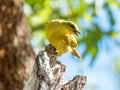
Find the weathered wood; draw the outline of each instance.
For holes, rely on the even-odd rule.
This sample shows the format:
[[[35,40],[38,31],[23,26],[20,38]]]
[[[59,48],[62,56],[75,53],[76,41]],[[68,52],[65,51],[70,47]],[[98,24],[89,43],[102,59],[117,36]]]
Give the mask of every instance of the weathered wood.
[[[46,53],[45,51],[41,50],[38,54],[36,58],[33,71],[30,78],[29,79],[25,86],[23,90],[82,90],[86,82],[86,76],[82,76],[78,75],[73,78],[73,80],[71,80],[66,83],[64,81],[66,68],[65,65],[62,64],[58,61],[56,60],[52,61],[52,63],[49,57],[48,56],[48,52]],[[51,58],[54,57],[55,60],[55,58],[53,55]],[[47,47],[47,51],[49,51],[48,49]]]
[[[72,81],[71,79],[68,83],[64,84],[61,90],[82,90],[83,89],[87,79],[86,76],[82,76],[78,75],[74,77]]]

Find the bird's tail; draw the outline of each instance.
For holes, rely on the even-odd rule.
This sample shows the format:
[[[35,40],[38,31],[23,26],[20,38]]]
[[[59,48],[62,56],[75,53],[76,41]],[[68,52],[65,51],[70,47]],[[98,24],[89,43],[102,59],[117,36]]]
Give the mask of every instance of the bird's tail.
[[[71,51],[72,55],[77,56],[81,61],[82,59],[82,57],[81,57],[76,49],[72,49],[72,53]]]

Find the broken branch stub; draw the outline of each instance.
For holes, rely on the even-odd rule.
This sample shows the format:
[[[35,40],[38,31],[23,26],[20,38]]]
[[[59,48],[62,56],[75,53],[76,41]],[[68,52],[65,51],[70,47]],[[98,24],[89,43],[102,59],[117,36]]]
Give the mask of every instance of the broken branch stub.
[[[48,56],[49,56],[47,52],[47,50],[51,50],[48,48],[53,48],[50,46],[49,45],[45,51],[41,50],[41,52],[40,50],[36,58],[33,70],[30,77],[29,78],[29,79],[26,84],[23,90],[81,90],[83,89],[87,79],[86,80],[86,76],[82,76],[78,75],[73,78],[73,80],[71,80],[66,83],[65,82],[64,80],[65,76],[66,69],[65,65],[61,64],[60,62],[56,60],[58,58],[55,56],[53,56],[49,58]],[[53,60],[54,57],[54,62]]]

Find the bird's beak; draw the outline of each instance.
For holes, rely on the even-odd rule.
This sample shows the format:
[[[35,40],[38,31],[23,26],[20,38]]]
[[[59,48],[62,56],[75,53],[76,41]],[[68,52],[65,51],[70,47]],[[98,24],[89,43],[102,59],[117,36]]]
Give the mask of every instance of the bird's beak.
[[[74,30],[74,33],[78,36],[80,34],[81,34],[78,30]]]

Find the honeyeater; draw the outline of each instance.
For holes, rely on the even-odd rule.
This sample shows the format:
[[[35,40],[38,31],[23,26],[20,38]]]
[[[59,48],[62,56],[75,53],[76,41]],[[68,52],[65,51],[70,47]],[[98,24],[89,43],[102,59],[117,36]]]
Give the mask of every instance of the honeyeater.
[[[77,50],[76,49],[78,46],[77,39],[76,41],[75,35],[77,35],[81,33],[78,31],[78,27],[77,26],[74,22],[70,21],[69,21],[58,19],[55,20],[52,20],[47,22],[46,27],[46,33],[48,40],[49,41],[51,45],[55,47],[57,51],[57,55],[60,56],[65,53],[67,52],[71,52],[74,56],[77,56],[80,60],[82,59]]]

